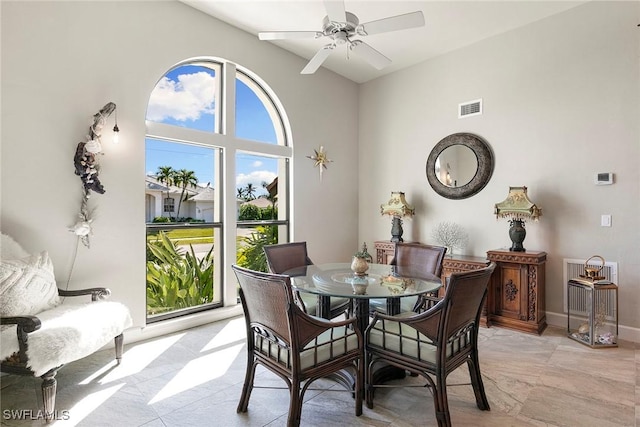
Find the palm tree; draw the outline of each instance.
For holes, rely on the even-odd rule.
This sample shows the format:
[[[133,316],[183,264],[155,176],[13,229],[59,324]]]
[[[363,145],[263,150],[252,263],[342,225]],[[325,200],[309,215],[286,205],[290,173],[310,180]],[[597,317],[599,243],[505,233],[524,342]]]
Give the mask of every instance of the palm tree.
[[[240,199],[244,200],[245,196],[245,193],[243,188],[237,188],[237,198]]]
[[[248,183],[244,190],[247,200],[251,200],[255,199],[255,197],[254,193],[256,192],[256,188],[254,187],[252,183]]]
[[[167,185],[167,199],[169,198],[170,186],[174,185],[174,178],[176,171],[170,166],[159,166],[156,175],[156,179],[161,183]],[[160,216],[164,216],[164,206],[165,204],[163,199],[163,210]],[[171,213],[168,214],[171,216]]]
[[[198,181],[194,171],[189,171],[185,169],[182,169],[174,173],[175,174],[173,178],[175,185],[179,186],[182,190],[180,198],[176,215],[176,220],[179,216],[182,201],[183,201],[185,193],[187,186],[196,187]]]

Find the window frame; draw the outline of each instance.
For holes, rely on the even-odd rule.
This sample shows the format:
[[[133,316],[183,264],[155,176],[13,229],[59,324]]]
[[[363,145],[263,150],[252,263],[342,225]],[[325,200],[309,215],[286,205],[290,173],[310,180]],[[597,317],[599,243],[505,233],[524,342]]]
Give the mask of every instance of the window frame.
[[[220,250],[221,264],[215,266],[216,275],[220,277],[221,304],[217,306],[196,307],[178,315],[190,314],[194,312],[236,305],[238,304],[237,285],[231,266],[236,260],[236,235],[238,229],[254,227],[258,225],[275,225],[279,227],[279,242],[285,242],[290,240],[292,225],[291,197],[292,191],[291,172],[293,155],[290,126],[282,104],[269,86],[251,71],[232,62],[218,58],[201,58],[182,61],[165,72],[161,78],[178,68],[188,65],[211,67],[216,71],[217,83],[219,90],[215,90],[215,123],[213,133],[147,120],[145,137],[166,141],[197,145],[217,150],[219,158],[215,160],[215,176],[213,186],[216,190],[216,212],[214,222],[205,224],[219,230],[222,243]],[[279,179],[278,198],[278,219],[262,221],[237,221],[236,176],[236,160],[238,153],[242,153],[279,159],[277,175]],[[235,122],[236,118],[236,78],[247,85],[261,101],[273,123],[276,135],[276,143],[243,139],[236,136]],[[173,316],[155,316],[151,320],[147,315],[147,324]],[[155,224],[151,227],[147,223],[147,228],[167,228],[172,226]]]

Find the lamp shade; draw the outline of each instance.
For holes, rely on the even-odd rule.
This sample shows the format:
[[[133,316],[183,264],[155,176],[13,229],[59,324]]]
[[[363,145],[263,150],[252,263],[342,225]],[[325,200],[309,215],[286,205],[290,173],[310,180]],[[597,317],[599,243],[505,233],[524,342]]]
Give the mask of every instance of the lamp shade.
[[[405,194],[402,192],[392,192],[390,200],[385,204],[381,204],[381,214],[401,218],[409,216],[413,216],[415,213],[415,209],[413,206],[409,205],[405,198]]]
[[[536,221],[542,214],[542,210],[529,199],[527,193],[527,187],[509,187],[509,193],[506,199],[499,203],[495,204],[494,212],[497,218],[509,218],[510,223],[509,236],[512,242],[512,246],[510,247],[510,251],[523,252],[527,250],[523,247],[523,242],[526,236],[526,230],[524,226],[524,220],[529,219]]]
[[[499,203],[495,204],[494,212],[497,218],[508,218],[512,220],[519,220],[532,219],[536,222],[542,214],[542,209],[535,204],[528,198],[527,191],[527,187],[523,186],[521,187],[509,187],[509,193],[506,199]]]

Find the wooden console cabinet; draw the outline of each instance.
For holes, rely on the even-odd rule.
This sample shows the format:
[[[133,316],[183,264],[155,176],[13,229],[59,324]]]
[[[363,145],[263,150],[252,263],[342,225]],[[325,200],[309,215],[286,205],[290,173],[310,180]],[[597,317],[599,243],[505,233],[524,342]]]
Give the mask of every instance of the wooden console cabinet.
[[[443,281],[453,273],[477,270],[487,267],[490,263],[486,258],[462,255],[445,255],[443,262],[442,276]]]
[[[443,288],[446,282],[446,278],[455,272],[461,272],[480,269],[488,266],[490,262],[486,258],[461,255],[446,255],[443,261],[442,276]],[[395,243],[388,241],[375,241],[374,245],[376,253],[376,263],[383,264],[389,264],[393,258],[395,250]]]
[[[497,325],[531,333],[541,334],[546,327],[545,298],[545,275],[546,253],[537,251],[513,252],[505,249],[487,251],[487,258],[491,261],[496,263],[496,268],[490,280],[487,298],[487,326]]]
[[[376,251],[375,262],[378,264],[389,264],[394,256],[396,243],[389,241],[375,241],[374,243],[375,253]]]

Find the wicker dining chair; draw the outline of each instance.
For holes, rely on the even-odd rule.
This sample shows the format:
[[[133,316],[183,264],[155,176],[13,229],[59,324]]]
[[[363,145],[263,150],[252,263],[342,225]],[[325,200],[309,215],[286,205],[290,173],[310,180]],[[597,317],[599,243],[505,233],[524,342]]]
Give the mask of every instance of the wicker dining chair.
[[[398,242],[395,247],[395,252],[390,264],[402,267],[411,267],[414,274],[424,273],[425,277],[434,276],[439,277],[441,276],[443,260],[447,249],[446,247],[429,245],[418,243],[412,243]],[[437,291],[417,297],[406,297],[401,299],[401,312],[416,312],[425,307],[430,306],[437,296]],[[373,311],[377,311],[381,313],[386,313],[386,306],[384,301],[380,300],[372,300],[370,303]]]
[[[434,306],[426,311],[408,316],[390,316],[379,313],[374,314],[372,321],[365,331],[365,352],[367,363],[367,378],[366,403],[369,408],[373,408],[373,395],[375,387],[373,373],[375,364],[384,363],[395,366],[425,378],[433,395],[436,417],[439,426],[451,426],[451,419],[448,405],[446,383],[447,376],[461,365],[467,363],[477,406],[480,410],[490,410],[481,375],[478,354],[478,330],[483,302],[486,296],[488,283],[495,268],[495,263],[491,263],[488,267],[478,270],[452,274],[444,297]]]
[[[293,268],[313,264],[308,255],[306,242],[292,242],[282,244],[268,245],[263,248],[266,258],[268,268],[271,273],[278,274],[283,274],[284,272]],[[345,314],[348,316],[352,311],[351,304],[351,300],[347,298],[331,298],[330,303],[330,318],[332,319]],[[294,292],[294,296],[305,312],[311,315],[317,315],[317,296],[309,294]]]
[[[302,311],[294,300],[289,276],[258,272],[232,265],[240,286],[239,291],[245,317],[247,336],[247,364],[244,384],[237,412],[246,412],[254,385],[256,367],[260,364],[284,380],[290,392],[290,400],[287,426],[300,426],[304,393],[315,380],[346,369],[355,372],[355,390],[343,390],[355,394],[355,416],[362,415],[364,384],[364,365],[363,336],[357,327],[355,318],[333,321],[310,316]]]

